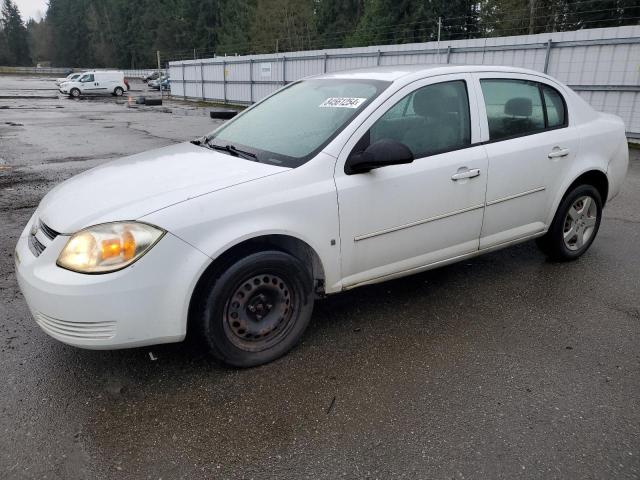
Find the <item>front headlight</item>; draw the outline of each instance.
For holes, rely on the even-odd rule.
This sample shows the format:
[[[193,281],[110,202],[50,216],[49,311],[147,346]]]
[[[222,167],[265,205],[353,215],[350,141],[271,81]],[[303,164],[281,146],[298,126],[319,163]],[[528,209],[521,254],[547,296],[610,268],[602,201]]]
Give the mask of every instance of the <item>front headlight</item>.
[[[58,257],[57,265],[63,268],[82,273],[103,273],[112,272],[124,268],[137,260],[159,241],[166,232],[158,228],[147,224],[135,222],[115,222],[93,226],[73,234]]]

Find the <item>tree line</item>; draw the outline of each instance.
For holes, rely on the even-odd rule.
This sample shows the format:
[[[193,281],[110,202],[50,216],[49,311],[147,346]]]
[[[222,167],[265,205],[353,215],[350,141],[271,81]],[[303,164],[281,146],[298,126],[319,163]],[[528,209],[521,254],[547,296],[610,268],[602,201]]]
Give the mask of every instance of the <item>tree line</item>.
[[[640,17],[640,3],[636,0],[135,0],[50,0],[45,17],[38,21],[30,20],[25,24],[12,0],[3,0],[0,28],[0,64],[21,66],[49,60],[55,66],[145,68],[155,65],[155,52],[160,50],[164,60],[219,55],[280,52],[312,49],[432,41],[440,36],[442,40],[525,34],[638,24]]]

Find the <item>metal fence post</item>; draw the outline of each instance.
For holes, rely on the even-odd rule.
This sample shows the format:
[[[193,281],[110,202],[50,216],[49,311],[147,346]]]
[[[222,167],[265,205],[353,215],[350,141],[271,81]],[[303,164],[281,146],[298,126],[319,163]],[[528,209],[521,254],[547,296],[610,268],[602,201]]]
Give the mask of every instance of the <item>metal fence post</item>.
[[[327,71],[327,67],[328,55],[325,51],[323,62],[323,73],[326,73]]]
[[[183,93],[183,99],[186,100],[186,87],[187,85],[185,75],[185,65],[183,60],[181,67],[182,67],[182,73]],[[162,84],[160,84],[160,89],[162,92]]]
[[[158,75],[158,79],[161,79],[161,63],[160,52],[161,51],[157,50],[157,59]],[[162,99],[162,90],[160,87],[160,91],[161,97]]]
[[[286,57],[283,53],[282,62],[282,84],[285,85],[286,85]]]
[[[447,48],[446,63],[449,64],[450,62],[451,47],[450,44]]]
[[[200,64],[201,88],[202,99],[204,102],[205,98],[204,77],[203,66],[204,66],[204,62],[201,62]]]
[[[381,52],[378,48],[377,52],[376,63],[377,66],[380,66],[381,56]]]
[[[253,102],[253,83],[254,85],[253,78],[253,66],[254,60],[250,58],[249,63],[249,72],[250,92],[250,104],[254,103]]]
[[[550,38],[547,43],[545,60],[544,69],[545,70],[543,70],[545,74],[548,73],[548,69],[550,57],[550,53],[552,46],[552,41]]]
[[[223,67],[223,103],[227,104],[227,93],[226,64],[226,60],[224,60],[222,65]]]

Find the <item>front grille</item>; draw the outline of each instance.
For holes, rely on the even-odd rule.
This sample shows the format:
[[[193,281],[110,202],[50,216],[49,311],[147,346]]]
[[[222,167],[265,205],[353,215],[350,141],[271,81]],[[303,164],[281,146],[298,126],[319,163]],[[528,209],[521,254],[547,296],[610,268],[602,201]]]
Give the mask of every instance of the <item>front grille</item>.
[[[32,253],[37,257],[45,250],[49,242],[55,239],[60,234],[48,226],[40,220],[37,220],[37,223],[34,223],[32,230],[29,235],[28,244]],[[42,232],[39,239],[37,233]]]
[[[51,240],[55,239],[59,234],[60,233],[52,229],[43,222],[40,219],[39,224],[40,228],[47,237]]]
[[[35,315],[35,319],[39,326],[47,333],[54,336],[63,337],[67,337],[71,339],[106,340],[114,337],[116,330],[116,321],[88,322],[77,322],[62,320],[37,312]]]
[[[30,249],[33,254],[37,257],[44,251],[46,247],[37,239],[35,235],[29,235],[28,244]]]

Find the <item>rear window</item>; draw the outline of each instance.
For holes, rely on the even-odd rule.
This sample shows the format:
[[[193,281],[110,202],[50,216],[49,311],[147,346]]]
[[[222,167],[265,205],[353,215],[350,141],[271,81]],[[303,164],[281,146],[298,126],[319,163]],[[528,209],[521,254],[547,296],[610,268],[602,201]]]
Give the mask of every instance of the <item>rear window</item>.
[[[544,85],[542,87],[546,109],[549,128],[558,127],[566,125],[566,106],[563,98],[559,92],[551,87]]]
[[[489,128],[490,140],[494,141],[538,133],[547,129],[556,128],[566,126],[567,122],[566,106],[562,96],[559,92],[551,87],[534,81],[510,79],[482,79],[481,86],[485,102]]]

